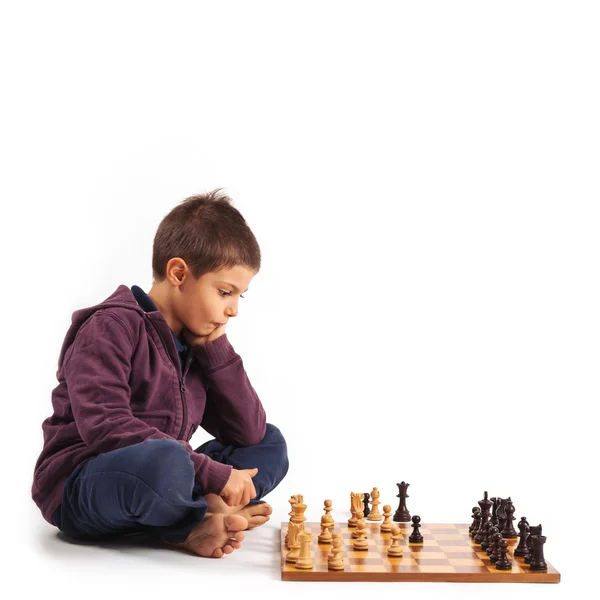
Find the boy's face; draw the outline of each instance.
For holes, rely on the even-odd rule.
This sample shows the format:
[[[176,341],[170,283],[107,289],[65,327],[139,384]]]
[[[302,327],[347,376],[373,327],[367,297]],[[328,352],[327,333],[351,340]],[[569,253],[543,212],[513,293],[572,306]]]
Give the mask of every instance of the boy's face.
[[[185,276],[181,284],[177,289],[179,293],[174,293],[174,305],[175,313],[182,325],[194,334],[201,336],[211,333],[218,324],[227,324],[230,318],[237,316],[239,298],[248,290],[250,282],[256,273],[246,267],[240,266],[222,269],[216,272],[204,274],[196,281],[186,264],[185,269]]]

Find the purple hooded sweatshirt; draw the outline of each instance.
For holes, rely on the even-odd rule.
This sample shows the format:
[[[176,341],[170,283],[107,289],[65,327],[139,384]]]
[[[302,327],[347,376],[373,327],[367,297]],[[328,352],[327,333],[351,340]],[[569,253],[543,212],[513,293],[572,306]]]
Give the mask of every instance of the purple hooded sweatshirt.
[[[259,444],[266,432],[266,417],[264,409],[246,374],[241,357],[236,353],[225,334],[208,344],[191,348],[182,367],[173,333],[160,311],[144,311],[129,287],[121,284],[115,292],[100,304],[75,311],[59,356],[57,376],[58,384],[52,392],[53,415],[42,423],[44,442],[42,451],[35,465],[32,493],[33,499],[48,522],[61,501],[65,481],[77,466],[100,454],[150,439],[169,438],[179,441],[188,451],[195,470],[195,480],[205,493],[220,494],[233,469],[193,450],[188,442],[199,425],[223,444],[241,447]]]

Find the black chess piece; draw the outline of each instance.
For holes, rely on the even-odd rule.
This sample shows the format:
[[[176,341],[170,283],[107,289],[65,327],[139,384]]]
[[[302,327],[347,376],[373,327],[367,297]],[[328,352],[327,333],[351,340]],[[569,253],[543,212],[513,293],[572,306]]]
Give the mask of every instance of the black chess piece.
[[[478,519],[478,515],[480,515],[481,511],[482,510],[478,507],[473,507],[472,511],[472,515],[473,521],[470,527],[469,528],[469,532],[472,538],[473,532],[476,528],[480,519]]]
[[[409,538],[409,543],[419,543],[423,542],[423,537],[419,530],[420,526],[421,528],[420,522],[421,518],[417,515],[412,517],[412,523],[413,531]]]
[[[483,534],[484,539],[482,541],[480,545],[481,545],[482,550],[487,550],[488,546],[489,548],[489,543],[490,539],[489,537],[491,528],[495,526],[489,520],[485,525],[484,529]]]
[[[403,481],[400,483],[396,483],[399,489],[399,493],[396,497],[400,498],[398,509],[396,511],[393,518],[393,521],[400,522],[411,522],[411,516],[407,508],[406,503],[406,498],[408,498],[407,490],[410,484],[406,483]]]
[[[528,549],[526,545],[526,541],[529,534],[529,525],[526,519],[526,517],[522,517],[518,524],[519,532],[519,542],[513,553],[516,556],[522,557],[528,554]]]
[[[533,557],[533,541],[532,536],[537,535],[542,535],[542,526],[541,524],[537,526],[529,526],[529,535],[526,541],[527,548],[528,550],[527,554],[523,557],[524,563],[530,564]]]
[[[505,520],[503,529],[500,530],[502,534],[505,539],[516,539],[518,535],[513,525],[515,508],[510,498],[508,498],[504,507]]]
[[[484,493],[484,498],[477,502],[481,508],[481,523],[480,528],[475,536],[474,540],[480,545],[484,538],[483,533],[483,527],[488,520],[490,516],[490,512],[489,510],[493,503],[489,500],[487,490]]]
[[[500,505],[498,506],[498,510],[497,514],[498,518],[498,522],[497,526],[498,526],[500,532],[502,532],[504,528],[505,524],[506,515],[505,514],[505,509],[506,503],[509,499],[501,499]]]
[[[477,508],[477,513],[475,514],[475,518],[472,531],[470,532],[470,536],[473,538],[477,533],[480,527],[481,523],[481,509]]]
[[[501,533],[496,532],[493,537],[492,547],[492,551],[489,555],[490,561],[495,564],[500,557],[500,541],[503,539]]]
[[[481,545],[484,551],[487,547],[487,537],[489,533],[489,528],[492,527],[491,521],[488,521],[481,527],[478,533],[482,538],[482,542],[480,542],[480,546]]]
[[[484,548],[482,542],[482,549],[486,550],[486,553],[490,556],[494,548],[494,535],[499,532],[498,527],[491,525],[488,531],[488,535],[485,541],[486,547]]]
[[[500,551],[499,549],[500,555],[498,559],[495,564],[497,570],[512,570],[512,566],[511,562],[507,559],[508,545],[508,541],[503,538],[499,540]]]
[[[547,571],[547,564],[545,561],[543,553],[543,546],[546,541],[546,536],[538,535],[532,535],[533,551],[533,557],[530,564],[530,569],[536,571]]]
[[[490,498],[490,499],[493,503],[493,507],[491,513],[491,518],[490,520],[494,526],[498,526],[499,522],[498,514],[498,510],[500,507],[502,500],[502,499],[497,497]]]
[[[364,493],[364,498],[363,503],[364,507],[363,514],[363,518],[367,518],[371,511],[370,507],[369,506],[370,494],[368,493]]]

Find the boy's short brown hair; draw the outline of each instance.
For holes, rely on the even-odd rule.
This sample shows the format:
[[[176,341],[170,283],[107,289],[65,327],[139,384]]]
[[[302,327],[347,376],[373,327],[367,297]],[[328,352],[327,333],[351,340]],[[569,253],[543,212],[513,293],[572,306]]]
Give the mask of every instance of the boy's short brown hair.
[[[160,282],[166,278],[166,265],[171,258],[178,257],[183,259],[190,267],[196,280],[206,273],[241,265],[258,272],[261,264],[261,253],[256,239],[240,212],[232,204],[232,200],[218,188],[210,192],[189,197],[182,201],[165,216],[159,225],[154,238],[153,247],[152,267],[154,280]]]

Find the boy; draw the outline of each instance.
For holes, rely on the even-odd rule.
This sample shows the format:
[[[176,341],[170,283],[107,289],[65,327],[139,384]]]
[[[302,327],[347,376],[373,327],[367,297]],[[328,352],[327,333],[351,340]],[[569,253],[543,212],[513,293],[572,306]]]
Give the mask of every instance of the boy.
[[[52,391],[53,415],[43,422],[44,446],[35,466],[32,496],[46,520],[73,538],[91,540],[144,532],[157,536],[169,547],[180,548],[202,556],[219,558],[240,547],[244,530],[266,523],[272,510],[261,498],[278,485],[288,471],[287,447],[280,430],[266,422],[265,411],[246,374],[241,358],[233,349],[224,330],[229,319],[238,315],[238,299],[260,268],[260,249],[253,234],[229,198],[217,190],[181,201],[160,223],[154,239],[152,264],[154,280],[148,295],[140,287],[120,285],[112,295],[98,305],[75,311],[60,353],[57,375],[59,385]],[[188,442],[199,425],[216,438],[193,450]]]

